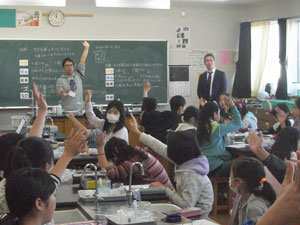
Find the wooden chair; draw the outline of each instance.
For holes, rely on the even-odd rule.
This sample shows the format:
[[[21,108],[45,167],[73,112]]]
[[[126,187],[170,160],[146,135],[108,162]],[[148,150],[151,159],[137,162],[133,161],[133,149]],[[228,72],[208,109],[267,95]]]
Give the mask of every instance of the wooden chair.
[[[210,177],[211,182],[213,187],[214,195],[214,199],[213,208],[211,214],[214,216],[218,214],[218,211],[223,210],[223,211],[225,210],[229,213],[232,207],[232,192],[229,186],[229,181],[228,183],[229,178],[228,177],[224,177],[216,178]],[[227,200],[222,202],[221,202],[219,197],[218,196],[219,191],[219,187],[221,184],[225,184],[226,185],[227,193]]]

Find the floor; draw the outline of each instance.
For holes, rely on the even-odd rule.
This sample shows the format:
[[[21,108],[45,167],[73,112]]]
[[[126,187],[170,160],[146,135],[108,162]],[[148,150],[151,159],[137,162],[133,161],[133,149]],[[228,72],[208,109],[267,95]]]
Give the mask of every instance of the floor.
[[[211,216],[211,215],[208,217],[215,221],[221,224],[222,225],[227,225],[229,221],[230,215],[227,213],[223,213],[225,214],[219,214],[215,216]]]

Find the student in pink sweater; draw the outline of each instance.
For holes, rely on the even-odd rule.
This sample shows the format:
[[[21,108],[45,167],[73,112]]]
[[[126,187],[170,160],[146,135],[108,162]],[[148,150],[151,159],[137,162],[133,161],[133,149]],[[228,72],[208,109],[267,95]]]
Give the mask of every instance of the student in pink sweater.
[[[129,177],[130,167],[133,162],[138,162],[142,163],[144,168],[145,174],[143,177],[141,174],[140,169],[136,166],[133,167],[133,184],[142,184],[155,182],[159,182],[170,188],[171,190],[175,190],[164,168],[160,162],[153,156],[149,153],[138,147],[133,147],[127,144],[127,142],[119,138],[113,137],[105,144],[103,140],[105,139],[105,134],[101,134],[97,139],[98,159],[98,165],[101,167],[106,169],[109,179],[121,181],[128,184]],[[111,161],[112,163],[108,162]]]

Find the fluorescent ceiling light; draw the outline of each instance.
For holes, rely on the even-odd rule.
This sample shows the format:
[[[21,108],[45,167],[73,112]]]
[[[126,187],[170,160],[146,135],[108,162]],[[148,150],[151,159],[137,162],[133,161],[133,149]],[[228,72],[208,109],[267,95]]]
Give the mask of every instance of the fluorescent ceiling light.
[[[12,6],[10,5],[21,6],[56,6],[65,7],[66,5],[66,0],[0,0],[0,5],[7,5]]]
[[[170,9],[170,0],[96,0],[96,6],[99,7],[112,7],[137,8],[141,8],[160,9]]]

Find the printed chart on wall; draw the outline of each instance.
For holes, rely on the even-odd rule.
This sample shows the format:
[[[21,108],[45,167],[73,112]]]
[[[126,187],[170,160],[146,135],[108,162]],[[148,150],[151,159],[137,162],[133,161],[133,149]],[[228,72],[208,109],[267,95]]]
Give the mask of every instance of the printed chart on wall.
[[[170,65],[170,76],[169,87],[169,96],[181,95],[185,97],[190,96],[190,87],[189,70],[189,66],[187,65]]]
[[[206,67],[204,63],[204,56],[209,53],[211,53],[215,55],[216,57],[216,51],[211,50],[193,49],[194,50],[189,50],[187,54],[187,61],[189,65],[193,68],[196,68],[200,70],[198,71],[205,71],[206,69]]]
[[[176,48],[180,48],[184,49],[189,47],[190,41],[190,27],[184,26],[180,26],[182,27],[178,27],[176,31]]]

